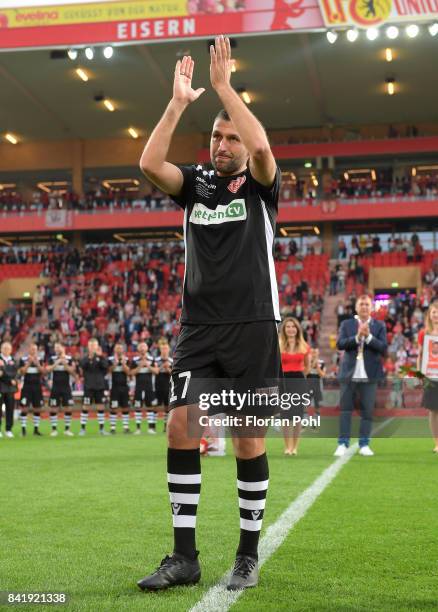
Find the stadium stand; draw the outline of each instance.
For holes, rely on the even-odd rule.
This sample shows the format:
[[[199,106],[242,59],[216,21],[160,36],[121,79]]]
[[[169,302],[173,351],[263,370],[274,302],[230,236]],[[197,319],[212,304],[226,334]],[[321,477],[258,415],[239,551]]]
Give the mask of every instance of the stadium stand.
[[[438,193],[438,175],[434,170],[412,176],[412,165],[407,165],[395,172],[393,166],[379,167],[376,172],[371,166],[368,170],[336,170],[329,182],[317,189],[317,180],[313,170],[305,176],[295,176],[293,167],[283,169],[283,179],[280,195],[281,205],[294,204],[308,205],[329,198],[338,200],[340,204],[351,204],[377,201],[403,198],[413,202],[419,200],[436,198]],[[15,189],[0,190],[0,214],[30,214],[52,209],[75,210],[82,212],[135,210],[140,211],[154,211],[177,210],[177,205],[165,194],[143,182],[141,187],[117,188],[102,187],[87,190],[81,198],[67,187],[54,189],[49,193],[40,189],[34,190],[31,201]],[[138,185],[138,179],[131,179]]]

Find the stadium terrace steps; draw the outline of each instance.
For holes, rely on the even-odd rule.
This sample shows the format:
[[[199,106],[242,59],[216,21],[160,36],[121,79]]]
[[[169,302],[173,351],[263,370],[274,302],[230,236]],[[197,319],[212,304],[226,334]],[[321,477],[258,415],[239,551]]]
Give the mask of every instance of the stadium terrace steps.
[[[322,312],[320,329],[319,334],[319,342],[320,356],[326,364],[327,371],[329,371],[332,361],[334,350],[330,346],[330,336],[337,333],[337,317],[335,311],[335,309],[340,300],[344,301],[344,294],[340,293],[336,295],[329,296],[327,292],[324,297],[324,303]]]

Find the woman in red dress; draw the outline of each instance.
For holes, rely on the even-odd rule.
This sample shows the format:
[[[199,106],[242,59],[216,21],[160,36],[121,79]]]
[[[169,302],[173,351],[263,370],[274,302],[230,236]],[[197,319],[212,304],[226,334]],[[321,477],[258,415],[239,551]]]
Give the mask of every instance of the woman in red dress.
[[[296,318],[288,317],[281,323],[279,334],[279,340],[283,372],[285,378],[291,378],[304,379],[308,374],[310,367],[310,347],[304,339],[303,333],[300,324]],[[289,425],[283,428],[285,444],[285,449],[284,453],[287,455],[297,455],[299,438],[301,431],[301,423],[294,426]],[[303,416],[302,411],[299,416]]]
[[[431,432],[435,443],[433,453],[438,453],[438,381],[435,377],[424,389],[423,402],[423,406],[429,410],[429,420]],[[430,359],[434,354],[433,348],[438,344],[438,302],[433,302],[429,307],[425,319],[425,328],[420,331],[418,337],[418,344],[419,350],[417,367],[421,370],[422,361],[423,357],[424,341],[426,335],[435,337],[436,341],[432,343],[432,350],[429,351]]]

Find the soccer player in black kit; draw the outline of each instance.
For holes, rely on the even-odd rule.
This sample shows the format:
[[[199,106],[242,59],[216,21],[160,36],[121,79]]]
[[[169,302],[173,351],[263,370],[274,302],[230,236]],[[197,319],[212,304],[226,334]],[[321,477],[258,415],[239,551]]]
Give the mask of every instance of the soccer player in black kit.
[[[199,581],[201,573],[195,541],[196,516],[201,482],[199,438],[189,437],[188,416],[187,395],[190,379],[220,378],[257,380],[256,389],[265,387],[267,380],[278,379],[281,369],[276,323],[280,318],[273,254],[280,176],[265,130],[231,86],[231,55],[229,39],[219,36],[210,48],[210,81],[224,108],[215,119],[210,140],[211,172],[201,166],[178,167],[166,161],[173,133],[186,107],[198,99],[204,90],[192,88],[194,61],[186,56],[176,64],[172,98],[146,145],[139,164],[143,172],[158,188],[170,195],[184,210],[184,231],[186,258],[181,329],[175,350],[171,382],[170,412],[167,429],[168,445],[168,484],[174,525],[174,552],[164,558],[158,569],[137,583],[142,590],[158,590],[181,584],[192,584]],[[237,467],[237,481],[240,515],[240,538],[233,570],[227,588],[233,590],[256,586],[258,579],[258,542],[264,512],[269,476],[263,429],[258,437],[232,435]]]
[[[20,404],[21,410],[20,415],[22,436],[26,435],[27,414],[30,407],[33,411],[34,436],[41,436],[39,429],[41,411],[44,405],[42,386],[42,377],[45,372],[44,364],[38,353],[38,344],[30,344],[28,355],[22,357],[19,362],[19,373],[23,378],[23,386],[21,392]]]
[[[142,411],[144,405],[147,410],[148,433],[152,434],[156,434],[156,412],[152,406],[154,399],[153,381],[151,377],[159,372],[153,364],[154,358],[148,351],[148,346],[145,342],[141,342],[138,346],[138,354],[133,357],[131,364],[130,374],[135,377],[134,408],[135,413],[136,429],[135,434],[141,434]]]
[[[166,432],[169,404],[170,375],[171,373],[173,364],[173,360],[170,356],[170,348],[168,343],[163,340],[158,343],[160,352],[159,356],[155,358],[154,364],[158,370],[158,372],[155,378],[155,388],[157,403],[158,406],[163,406],[164,412],[164,430]]]
[[[83,405],[80,419],[81,427],[79,435],[83,436],[86,432],[86,426],[88,419],[88,409],[94,404],[96,408],[99,427],[99,433],[102,435],[110,435],[104,429],[105,420],[104,405],[104,396],[106,385],[105,377],[108,371],[108,361],[103,357],[101,348],[97,339],[91,338],[88,342],[88,355],[80,361],[79,365],[84,377],[84,386]]]
[[[54,346],[54,354],[50,356],[46,370],[52,377],[52,382],[51,391],[49,399],[50,419],[52,429],[51,436],[56,436],[58,433],[57,429],[58,415],[59,410],[64,410],[64,435],[72,437],[74,435],[71,430],[72,410],[74,403],[70,381],[70,377],[75,375],[76,369],[74,361],[72,357],[66,354],[65,348],[61,343],[57,342]]]
[[[130,374],[130,369],[124,351],[124,346],[119,343],[114,346],[114,355],[108,358],[111,377],[110,404],[110,434],[116,434],[117,410],[122,409],[122,420],[124,433],[129,435],[129,396],[128,377]]]

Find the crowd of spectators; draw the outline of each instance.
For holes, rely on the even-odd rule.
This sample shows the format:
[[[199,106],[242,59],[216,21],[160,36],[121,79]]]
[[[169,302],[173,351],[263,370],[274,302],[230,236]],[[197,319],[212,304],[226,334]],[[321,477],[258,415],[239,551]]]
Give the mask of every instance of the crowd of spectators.
[[[115,343],[120,340],[133,352],[140,341],[145,341],[154,347],[160,338],[166,338],[173,349],[178,332],[184,265],[184,248],[182,242],[91,244],[81,251],[69,245],[37,246],[0,249],[0,263],[42,263],[41,276],[51,280],[40,284],[34,296],[35,312],[37,319],[35,339],[49,354],[56,340],[64,342],[71,354],[82,354],[90,337],[97,337],[106,353],[111,353]],[[305,255],[299,251],[297,240],[277,239],[275,247],[277,264],[283,267],[278,277],[282,317],[293,316],[299,320],[309,343],[314,346],[318,344],[324,298],[324,289],[315,288],[303,274]],[[421,297],[410,293],[400,293],[385,303],[380,304],[376,315],[386,322],[389,344],[387,366],[412,363],[415,358],[417,334],[423,323],[424,313],[432,299],[438,295],[438,260],[424,273],[424,289]],[[352,267],[352,262],[361,262],[367,255],[380,252],[379,237],[354,236],[351,242],[352,252],[348,260],[340,258],[331,270],[328,278],[330,294],[342,297],[336,307],[338,325],[353,314],[357,291],[348,291],[347,283],[352,274],[358,280],[357,269]],[[0,338],[13,340],[31,313],[29,306],[12,305],[0,318]],[[392,237],[387,244],[396,243],[395,249],[404,243]],[[411,246],[419,243],[415,234],[408,239]],[[315,258],[314,248],[307,246],[310,257]]]
[[[438,173],[412,175],[410,167],[403,175],[395,175],[392,168],[378,169],[374,174],[362,175],[340,171],[335,173],[332,179],[322,187],[322,181],[312,172],[307,176],[290,180],[288,172],[284,176],[280,192],[280,202],[300,202],[304,204],[319,204],[320,200],[333,199],[338,200],[364,198],[379,198],[387,196],[402,197],[427,197],[432,198],[438,196]],[[70,190],[54,191],[50,193],[37,189],[30,198],[26,198],[16,191],[0,191],[0,214],[40,213],[49,210],[74,210],[80,212],[107,211],[158,211],[177,210],[178,207],[171,198],[146,183],[141,190],[107,188],[101,187],[90,189],[81,197]]]
[[[13,343],[19,334],[26,322],[31,317],[32,311],[32,305],[24,303],[10,303],[4,311],[0,315],[0,338],[2,342],[7,341]]]
[[[42,263],[41,277],[50,279],[49,283],[42,282],[35,292],[34,299],[37,328],[34,338],[49,354],[55,341],[60,340],[66,344],[70,353],[82,353],[90,337],[97,337],[106,353],[110,353],[115,343],[121,340],[132,351],[141,340],[155,345],[160,338],[166,338],[173,348],[178,333],[184,265],[184,247],[182,242],[165,242],[161,243],[110,244],[90,245],[81,251],[69,245],[59,244],[48,247],[33,246],[16,249],[3,247],[0,251],[0,263]],[[305,258],[299,251],[296,241],[280,239],[275,251],[285,267],[280,283],[281,311],[284,316],[291,314],[301,322],[309,342],[316,345],[323,304],[323,291],[316,291],[304,279],[298,283],[292,282],[291,276],[302,271]],[[311,245],[308,250],[314,257]]]
[[[39,213],[50,210],[75,210],[79,212],[108,211],[156,211],[177,210],[177,206],[169,197],[156,189],[151,188],[147,193],[141,193],[136,191],[103,189],[88,190],[82,198],[71,191],[67,191],[48,193],[44,191],[35,191],[31,199],[26,199],[16,192],[0,192],[0,213],[20,214],[25,213]]]
[[[334,295],[345,290],[348,279],[352,279],[354,283],[365,283],[367,279],[367,272],[369,265],[369,258],[379,253],[400,253],[406,256],[405,263],[422,263],[424,254],[424,250],[418,235],[414,233],[409,237],[405,235],[390,235],[387,239],[385,250],[382,246],[380,236],[368,234],[369,235],[352,236],[349,246],[342,236],[338,243],[337,253],[338,261],[330,270],[330,294]]]
[[[307,177],[284,181],[281,188],[280,197],[282,202],[293,201],[301,202],[316,206],[322,200],[339,200],[372,199],[388,197],[401,198],[405,197],[418,198],[436,198],[438,194],[438,174],[417,175],[413,177],[410,170],[402,176],[393,176],[392,168],[377,171],[373,179],[372,174],[355,176],[354,172],[336,173],[328,183],[322,188],[318,188],[320,181],[312,174]]]
[[[341,236],[338,244],[338,257],[341,259],[346,259],[348,254],[355,256],[368,256],[385,251],[391,253],[395,252],[406,253],[408,262],[421,262],[423,254],[423,248],[421,244],[419,236],[415,232],[409,237],[406,235],[389,235],[386,242],[386,249],[381,246],[381,239],[378,235],[364,234],[358,236],[352,235],[349,250],[345,241]]]

